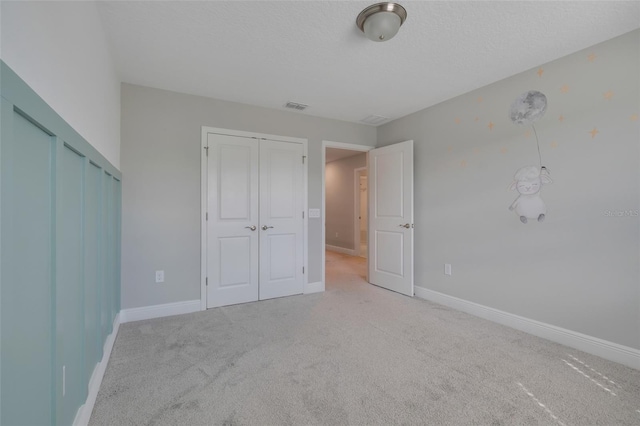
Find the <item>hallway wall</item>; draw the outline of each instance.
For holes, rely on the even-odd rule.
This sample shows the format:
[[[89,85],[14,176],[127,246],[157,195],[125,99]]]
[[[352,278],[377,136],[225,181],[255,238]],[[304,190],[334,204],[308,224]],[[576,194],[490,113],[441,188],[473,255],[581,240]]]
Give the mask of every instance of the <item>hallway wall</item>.
[[[355,250],[354,229],[355,204],[354,177],[354,170],[366,166],[366,152],[331,162],[326,164],[325,173],[325,186],[326,234],[326,244],[349,250]]]

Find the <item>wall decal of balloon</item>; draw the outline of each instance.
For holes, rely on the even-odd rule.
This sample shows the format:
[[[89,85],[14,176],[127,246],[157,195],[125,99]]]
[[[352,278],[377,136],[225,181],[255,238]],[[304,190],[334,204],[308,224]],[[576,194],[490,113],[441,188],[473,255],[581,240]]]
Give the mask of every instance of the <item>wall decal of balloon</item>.
[[[516,124],[525,125],[532,124],[542,118],[546,112],[547,104],[547,99],[545,95],[538,91],[532,90],[518,96],[511,105],[510,110],[510,120]]]
[[[542,161],[538,137],[534,124],[544,116],[547,108],[547,97],[539,91],[531,90],[520,95],[514,100],[509,109],[509,115],[512,122],[518,125],[531,125],[536,139],[539,161],[539,166],[525,166],[516,171],[510,189],[518,191],[519,195],[509,207],[509,210],[514,211],[522,223],[527,223],[530,218],[541,222],[545,219],[547,212],[546,205],[542,199],[540,193],[542,185],[552,183],[548,170],[542,165]]]

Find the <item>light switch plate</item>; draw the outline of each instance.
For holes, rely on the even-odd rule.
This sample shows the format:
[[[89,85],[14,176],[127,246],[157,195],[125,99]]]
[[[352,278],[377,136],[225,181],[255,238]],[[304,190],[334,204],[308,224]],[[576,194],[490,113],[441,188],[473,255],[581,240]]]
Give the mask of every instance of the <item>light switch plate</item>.
[[[155,272],[156,276],[156,283],[160,283],[164,282],[164,272],[163,270],[159,270]]]
[[[309,209],[309,218],[319,218],[320,216],[320,209]]]
[[[452,271],[451,264],[445,264],[444,267],[444,271],[445,275],[451,276],[452,275]]]

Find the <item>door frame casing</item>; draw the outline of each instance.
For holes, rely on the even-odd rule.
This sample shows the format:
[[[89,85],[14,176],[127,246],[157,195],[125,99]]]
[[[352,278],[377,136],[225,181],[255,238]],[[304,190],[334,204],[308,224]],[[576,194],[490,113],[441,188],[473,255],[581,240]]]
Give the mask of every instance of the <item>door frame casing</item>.
[[[306,289],[308,284],[308,218],[308,197],[308,139],[244,131],[206,126],[202,126],[201,131],[201,284],[201,311],[207,310],[207,279],[208,275],[207,262],[207,223],[208,175],[207,146],[209,133],[220,134],[232,136],[271,140],[302,144],[303,148],[303,153],[305,160],[303,166],[303,211],[305,212],[303,220],[303,246],[304,250],[303,259],[303,265],[305,269],[303,276],[303,289]]]
[[[367,175],[366,179],[368,185],[368,170],[366,166],[354,169],[354,252],[356,256],[361,256],[361,234],[360,223],[361,217],[360,213],[362,208],[361,201],[361,193],[360,184],[362,171],[366,171]],[[367,204],[366,208],[368,214],[368,192],[367,195]],[[368,216],[367,218],[367,238],[368,236]],[[367,246],[368,244],[368,238],[367,240]]]
[[[322,263],[321,272],[321,281],[322,289],[318,291],[325,291],[326,287],[326,255],[325,251],[326,237],[326,156],[326,148],[336,148],[367,153],[376,147],[372,146],[323,140],[321,150],[321,202],[322,234],[320,244],[321,242],[321,259]],[[368,265],[369,259],[367,256],[367,275],[368,273]],[[366,169],[368,170],[368,154]],[[369,179],[368,174],[367,175],[367,179]]]

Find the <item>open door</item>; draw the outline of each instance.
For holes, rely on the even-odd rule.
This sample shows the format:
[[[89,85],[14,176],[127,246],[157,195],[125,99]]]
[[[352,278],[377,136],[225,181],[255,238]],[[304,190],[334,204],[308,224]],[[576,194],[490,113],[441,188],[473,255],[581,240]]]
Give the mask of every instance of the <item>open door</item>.
[[[369,150],[369,279],[372,284],[410,296],[414,296],[413,221],[413,140]]]

